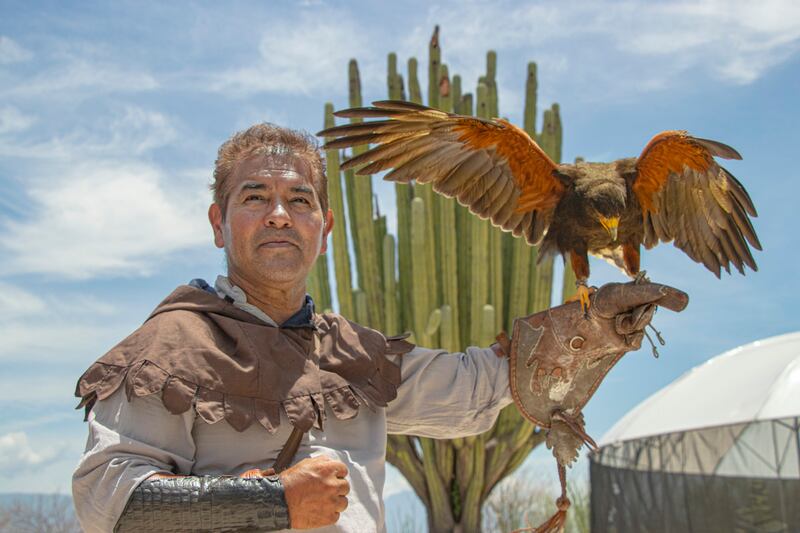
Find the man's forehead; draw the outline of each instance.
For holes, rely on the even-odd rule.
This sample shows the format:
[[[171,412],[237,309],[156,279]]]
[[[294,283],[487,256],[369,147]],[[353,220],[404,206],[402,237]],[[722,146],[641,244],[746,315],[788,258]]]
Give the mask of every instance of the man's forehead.
[[[239,162],[234,171],[234,178],[241,183],[249,179],[268,178],[285,178],[304,181],[311,183],[313,172],[308,162],[290,153],[270,153],[255,154]]]

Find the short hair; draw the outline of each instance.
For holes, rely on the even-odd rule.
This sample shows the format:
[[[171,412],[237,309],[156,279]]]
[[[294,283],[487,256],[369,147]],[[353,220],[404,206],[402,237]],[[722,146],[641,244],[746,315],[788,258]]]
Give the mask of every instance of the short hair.
[[[316,138],[305,132],[282,127],[269,123],[260,123],[237,133],[220,146],[215,164],[214,180],[211,186],[214,201],[220,208],[224,219],[226,213],[227,203],[231,192],[230,177],[238,163],[253,155],[262,154],[290,154],[305,162],[313,170],[312,182],[317,193],[324,218],[328,210],[327,178],[323,161]]]

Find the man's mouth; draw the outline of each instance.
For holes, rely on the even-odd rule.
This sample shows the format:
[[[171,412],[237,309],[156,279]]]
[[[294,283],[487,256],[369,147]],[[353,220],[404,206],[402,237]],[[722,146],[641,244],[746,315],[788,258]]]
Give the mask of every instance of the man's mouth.
[[[261,244],[262,247],[271,248],[269,249],[278,248],[282,248],[293,247],[296,245],[292,242],[287,240],[271,240]]]

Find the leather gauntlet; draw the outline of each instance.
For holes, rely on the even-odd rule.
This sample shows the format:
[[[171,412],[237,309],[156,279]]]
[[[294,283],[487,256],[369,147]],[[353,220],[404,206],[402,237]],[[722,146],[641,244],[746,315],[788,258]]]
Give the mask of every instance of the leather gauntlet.
[[[510,351],[511,388],[515,402],[523,415],[538,426],[549,430],[547,443],[560,463],[566,466],[576,459],[581,442],[593,443],[583,431],[581,410],[593,394],[607,373],[625,353],[640,349],[645,326],[649,324],[658,305],[677,311],[683,310],[688,303],[688,295],[676,289],[659,284],[630,282],[605,284],[592,295],[588,314],[584,315],[577,301],[515,320]]]
[[[577,301],[515,320],[510,347],[510,382],[513,398],[523,416],[546,431],[546,443],[557,459],[563,494],[557,503],[559,513],[535,531],[560,531],[563,527],[567,508],[565,467],[577,459],[580,447],[585,443],[596,449],[596,444],[586,433],[581,411],[608,372],[624,354],[640,348],[645,330],[659,305],[678,312],[688,305],[688,294],[671,287],[647,282],[605,284],[592,295],[590,308],[585,315]]]
[[[114,532],[143,531],[161,533],[185,531],[202,532],[254,532],[282,530],[290,527],[289,515],[282,484],[277,476],[247,478],[228,476],[188,476],[179,477],[151,478],[144,481],[134,490],[120,519],[115,527]]]

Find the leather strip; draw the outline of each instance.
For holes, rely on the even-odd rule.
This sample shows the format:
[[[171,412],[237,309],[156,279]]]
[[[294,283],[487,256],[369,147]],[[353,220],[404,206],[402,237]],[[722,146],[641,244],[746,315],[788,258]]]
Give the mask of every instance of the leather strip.
[[[294,427],[287,441],[279,453],[273,465],[272,469],[276,474],[281,472],[289,466],[297,451],[305,433],[305,432],[295,427]]]

